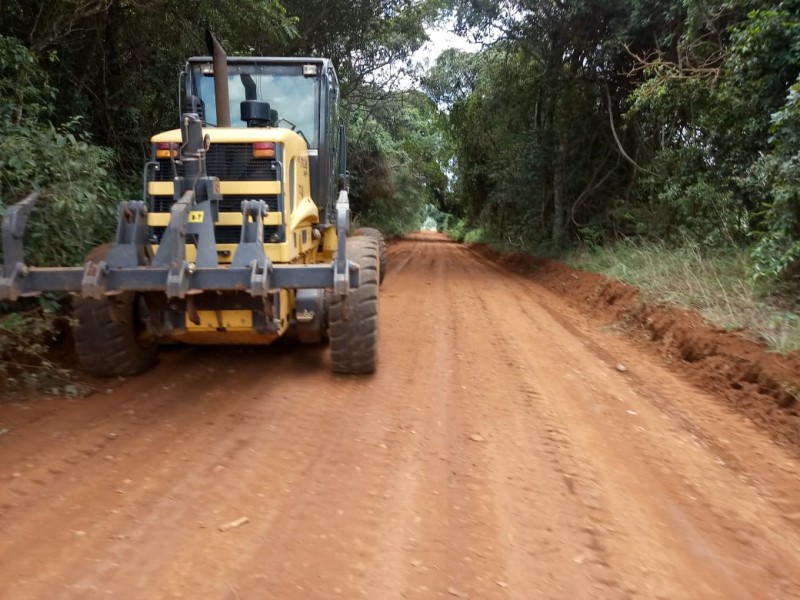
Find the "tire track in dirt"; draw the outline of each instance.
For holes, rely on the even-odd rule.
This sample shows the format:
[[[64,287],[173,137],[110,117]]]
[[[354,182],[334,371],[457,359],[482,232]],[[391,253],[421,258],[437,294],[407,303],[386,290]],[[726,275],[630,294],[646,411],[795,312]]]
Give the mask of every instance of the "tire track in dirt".
[[[413,566],[413,575],[404,589],[404,596],[420,598],[444,595],[491,598],[498,588],[495,581],[502,581],[503,566],[491,552],[497,533],[490,506],[484,491],[486,477],[484,460],[479,447],[469,437],[479,430],[466,414],[462,363],[463,357],[458,348],[459,314],[451,308],[462,292],[458,275],[454,274],[447,254],[434,244],[421,244],[425,257],[417,263],[427,266],[423,279],[426,292],[409,299],[416,304],[419,322],[428,322],[432,332],[428,345],[431,349],[417,373],[415,386],[405,390],[404,398],[418,398],[423,401],[415,407],[415,427],[422,435],[422,442],[414,451],[416,479],[422,483],[415,490],[417,513],[413,520],[418,524],[403,562]]]
[[[619,484],[633,490],[644,479],[648,483],[640,487],[641,497],[658,490],[663,494],[663,506],[647,506],[659,522],[666,521],[672,532],[678,531],[684,538],[681,548],[695,552],[694,560],[689,555],[690,563],[703,565],[702,575],[711,576],[706,592],[716,591],[721,597],[752,597],[763,593],[763,587],[751,586],[747,577],[756,571],[769,574],[774,597],[794,597],[798,592],[797,583],[785,578],[786,567],[796,562],[798,543],[796,535],[786,538],[777,530],[764,530],[756,524],[774,521],[775,514],[763,509],[763,498],[751,490],[742,498],[725,498],[724,504],[735,505],[723,511],[719,506],[721,484],[739,486],[738,478],[726,473],[718,457],[692,454],[690,458],[677,453],[657,453],[663,436],[655,437],[640,426],[632,427],[619,419],[621,415],[641,416],[642,409],[651,409],[638,397],[640,390],[628,388],[627,377],[617,373],[601,362],[580,359],[584,349],[590,351],[594,345],[575,336],[564,336],[559,323],[566,315],[559,311],[559,319],[538,316],[544,336],[541,342],[549,342],[547,355],[553,362],[551,367],[580,365],[583,372],[575,372],[583,380],[582,389],[571,386],[572,377],[547,378],[544,361],[531,361],[529,365],[534,373],[539,370],[543,381],[559,384],[553,396],[562,400],[557,406],[579,409],[566,412],[571,430],[580,432],[586,429],[574,425],[592,423],[587,404],[595,411],[602,406],[601,418],[596,421],[599,435],[589,429],[588,447],[607,450],[616,460],[617,468],[612,471],[629,471]],[[516,308],[533,321],[541,304],[530,300],[542,295],[530,282],[524,282],[524,287],[514,284],[503,271],[500,281],[507,295],[516,298]],[[675,439],[667,440],[675,444],[696,443],[696,436],[682,428],[680,422],[667,424]],[[627,384],[610,392],[595,383],[617,379]],[[623,394],[630,405],[635,405],[636,410],[613,410]],[[661,395],[663,408],[665,389],[650,390],[645,401]],[[580,398],[586,384],[592,385],[592,396]],[[608,496],[615,501],[624,498],[624,494],[614,493]],[[625,507],[614,507],[614,514],[623,513]],[[754,565],[753,554],[764,558]],[[658,416],[662,422],[669,415],[662,412]],[[704,468],[697,469],[697,462],[705,462]],[[687,504],[682,500],[688,497],[695,501]],[[770,542],[763,544],[755,542],[766,538]],[[616,448],[605,441],[610,439],[614,440]],[[624,453],[625,446],[632,446],[629,453]],[[714,404],[706,400],[706,410]],[[606,468],[615,463],[605,460]],[[651,477],[653,472],[659,472],[658,478]],[[689,397],[697,394],[687,389]],[[568,400],[581,399],[577,404]],[[625,549],[630,554],[630,542]],[[614,479],[606,474],[604,480]],[[671,531],[663,531],[666,538]]]
[[[324,349],[289,344],[269,349],[202,348],[169,352],[156,370],[133,380],[113,384],[113,393],[64,403],[44,399],[0,407],[0,426],[12,429],[0,438],[0,593],[14,598],[175,597],[208,598],[484,598],[791,598],[800,596],[800,519],[793,521],[800,485],[796,463],[742,420],[670,373],[613,332],[600,331],[535,283],[499,270],[438,235],[422,234],[392,245],[380,310],[379,370],[372,378],[330,375]],[[218,526],[244,516],[250,521],[223,533]],[[618,361],[629,366],[624,374],[613,369]]]
[[[479,314],[492,333],[491,342],[494,367],[486,376],[487,380],[507,382],[495,402],[480,417],[494,429],[490,449],[494,472],[500,485],[495,491],[498,510],[505,531],[518,532],[509,539],[509,545],[519,545],[523,551],[514,553],[515,563],[510,587],[517,597],[545,597],[555,591],[569,597],[578,597],[588,589],[598,593],[626,594],[614,579],[612,560],[599,532],[611,521],[597,491],[596,479],[589,470],[587,458],[578,454],[571,439],[537,382],[529,376],[523,353],[514,341],[515,337],[527,333],[527,329],[506,333],[504,325],[509,307],[505,305],[499,314],[491,304],[496,291],[492,273],[480,268],[470,268],[467,273],[470,280],[470,304],[460,321],[465,322],[468,314]]]
[[[310,441],[304,446],[301,441],[312,440],[321,433],[320,423],[326,424],[325,413],[335,409],[318,399],[316,408],[321,409],[322,417],[308,424],[308,405],[298,415],[296,400],[284,395],[274,404],[252,408],[250,402],[258,397],[258,384],[238,391],[237,397],[230,398],[219,384],[206,395],[214,399],[208,410],[197,410],[196,397],[192,405],[180,401],[181,408],[150,405],[147,410],[158,412],[162,419],[150,423],[146,432],[139,431],[124,448],[120,448],[120,460],[134,459],[138,455],[156,457],[144,472],[138,472],[129,465],[125,475],[116,475],[117,470],[106,466],[99,457],[85,466],[77,466],[65,481],[71,493],[64,498],[69,504],[67,511],[81,510],[106,493],[113,495],[111,515],[121,515],[120,532],[109,534],[116,541],[125,541],[124,546],[157,532],[164,550],[170,549],[170,536],[174,536],[173,566],[180,571],[181,548],[193,529],[214,529],[218,521],[226,518],[215,510],[207,512],[193,510],[189,497],[205,501],[203,488],[210,476],[217,481],[208,503],[225,506],[231,498],[258,496],[259,476],[250,469],[236,472],[235,479],[227,476],[225,464],[240,458],[243,452],[256,453],[248,447],[250,437],[264,437],[263,422],[279,422],[288,416],[292,439],[300,434],[300,443],[279,433],[272,435],[280,450],[272,455],[265,466],[280,474],[282,465],[290,465],[290,474],[304,468],[316,449]],[[62,546],[44,538],[39,544],[62,549],[62,553],[51,558],[54,563],[69,563],[68,555],[74,547],[68,538],[77,532],[83,532],[82,538],[98,538],[99,544],[105,546],[105,533],[102,528],[95,531],[94,523],[100,516],[107,527],[114,518],[101,513],[72,522]],[[31,533],[46,530],[58,532],[63,515],[49,513],[39,515],[41,520]],[[289,365],[278,366],[285,375],[292,370]],[[182,421],[176,426],[170,415],[179,416]],[[242,375],[246,379],[254,373],[248,368]],[[220,421],[222,431],[208,425]],[[36,544],[29,542],[24,545],[36,552]],[[204,464],[208,458],[202,453],[211,454],[212,464]],[[168,536],[160,533],[166,522]],[[115,552],[105,553],[113,562]],[[149,586],[148,579],[141,577],[144,586]],[[163,481],[169,482],[169,488],[163,489]],[[107,481],[103,475],[113,470]],[[91,487],[81,483],[91,479]],[[117,568],[117,576],[127,568]],[[161,480],[161,486],[152,483]]]
[[[736,471],[737,477],[748,480],[750,488],[771,496],[779,509],[790,515],[800,514],[800,498],[788,490],[795,490],[800,477],[800,462],[782,452],[774,452],[770,443],[752,432],[752,425],[726,403],[705,394],[697,394],[692,386],[678,380],[664,368],[657,364],[658,356],[649,348],[632,348],[629,344],[621,343],[614,327],[599,329],[568,307],[553,293],[524,277],[511,275],[518,285],[507,286],[526,316],[531,316],[527,307],[532,297],[536,299],[536,305],[546,310],[551,318],[581,340],[587,349],[611,366],[623,362],[629,365],[637,365],[643,351],[654,359],[646,362],[644,369],[632,369],[626,372],[625,379],[634,391],[664,414],[671,431],[684,435],[689,432],[693,443],[701,445],[714,455],[718,461]],[[487,267],[507,276],[508,272],[479,255],[480,259]],[[787,480],[786,473],[796,475]]]
[[[316,513],[303,509],[316,531],[327,532],[335,518],[334,507],[350,506],[347,525],[338,529],[336,548],[324,540],[318,542],[327,546],[323,554],[344,557],[332,572],[316,572],[319,581],[310,583],[295,566],[307,557],[308,548],[289,548],[285,566],[293,572],[283,579],[315,597],[338,594],[369,598],[396,597],[426,598],[461,590],[460,583],[473,578],[472,557],[453,555],[454,541],[474,537],[483,524],[459,520],[460,514],[471,514],[469,503],[454,478],[453,442],[463,446],[466,442],[452,439],[462,436],[457,410],[453,411],[447,375],[452,354],[448,333],[455,324],[434,323],[431,328],[411,328],[398,337],[382,341],[381,352],[398,361],[387,377],[379,372],[372,381],[381,394],[371,397],[370,420],[354,424],[355,439],[373,438],[376,429],[386,432],[379,440],[371,439],[369,452],[355,460],[347,455],[330,463],[328,475],[318,478],[321,486],[318,496],[326,498],[326,506],[318,506]],[[411,294],[381,313],[382,325],[430,320],[430,306],[438,307],[447,294],[447,286],[439,286],[427,305]],[[417,249],[413,254],[416,269],[407,284],[442,284],[447,264]],[[359,473],[378,487],[359,497],[341,483],[341,467],[357,464]],[[405,288],[404,273],[392,271],[382,294],[391,298],[394,287]],[[295,533],[289,520],[285,528],[279,526],[273,542],[282,547]],[[279,597],[292,591],[288,585],[260,589]],[[336,584],[336,572],[348,574]],[[245,589],[255,593],[256,583]],[[365,523],[365,514],[375,518]]]

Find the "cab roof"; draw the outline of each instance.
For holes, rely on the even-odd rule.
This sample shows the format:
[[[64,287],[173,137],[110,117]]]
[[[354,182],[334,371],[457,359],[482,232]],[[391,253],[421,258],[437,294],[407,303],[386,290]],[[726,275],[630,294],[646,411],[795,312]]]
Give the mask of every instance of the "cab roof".
[[[290,65],[295,64],[305,64],[314,63],[323,65],[325,67],[331,66],[332,63],[330,59],[317,57],[264,57],[242,56],[228,56],[227,59],[228,64],[251,64],[255,63],[276,64],[286,64]],[[196,56],[188,59],[188,63],[193,64],[204,64],[213,62],[212,56]]]

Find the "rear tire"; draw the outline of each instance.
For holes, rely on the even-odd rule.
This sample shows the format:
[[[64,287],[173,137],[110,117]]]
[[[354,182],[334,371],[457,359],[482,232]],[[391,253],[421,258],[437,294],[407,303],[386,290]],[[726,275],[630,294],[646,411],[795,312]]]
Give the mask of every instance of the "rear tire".
[[[331,294],[329,326],[332,368],[334,372],[348,374],[369,374],[375,371],[377,358],[378,306],[379,284],[379,247],[377,242],[371,235],[346,239],[347,258],[360,266],[360,284],[358,288],[350,289],[346,296]]]
[[[378,229],[367,227],[363,227],[356,230],[353,235],[356,236],[364,236],[374,238],[378,243],[379,254],[380,274],[379,280],[382,285],[386,274],[388,262],[388,256],[387,245],[384,236]]]
[[[75,345],[80,366],[85,372],[101,377],[133,376],[146,370],[155,364],[157,358],[158,344],[156,340],[147,336],[142,318],[143,307],[138,296],[133,291],[98,300],[80,298],[75,301],[73,315],[77,323],[74,328]],[[87,256],[87,260],[101,260],[107,256],[108,245],[96,248]]]

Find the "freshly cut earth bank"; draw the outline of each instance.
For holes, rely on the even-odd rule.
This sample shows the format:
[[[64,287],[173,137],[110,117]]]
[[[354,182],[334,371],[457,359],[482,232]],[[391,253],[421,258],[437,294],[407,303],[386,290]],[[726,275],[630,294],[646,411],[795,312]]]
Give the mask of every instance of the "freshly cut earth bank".
[[[800,352],[794,352],[787,356],[769,352],[764,345],[736,333],[714,326],[692,311],[643,300],[637,288],[598,274],[574,269],[558,261],[519,254],[503,254],[482,244],[470,247],[479,255],[533,280],[556,293],[602,325],[617,326],[651,342],[650,346],[668,359],[674,369],[697,385],[734,406],[780,443],[791,445],[800,454]]]

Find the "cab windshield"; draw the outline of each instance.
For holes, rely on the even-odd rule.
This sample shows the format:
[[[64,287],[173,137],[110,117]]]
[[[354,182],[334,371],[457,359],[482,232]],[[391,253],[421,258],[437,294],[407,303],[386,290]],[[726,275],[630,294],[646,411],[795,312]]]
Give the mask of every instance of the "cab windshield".
[[[292,129],[303,135],[312,149],[318,147],[318,77],[308,77],[303,75],[303,65],[276,65],[260,64],[236,65],[228,64],[228,79],[230,102],[231,123],[232,127],[246,127],[247,123],[241,120],[240,102],[247,100],[256,100],[269,103],[272,110],[277,110],[279,119],[278,127]],[[215,86],[211,65],[199,65],[193,67],[193,94],[199,97],[203,104],[206,124],[216,125],[217,119],[215,100]],[[255,97],[248,98],[246,85],[255,89]]]

